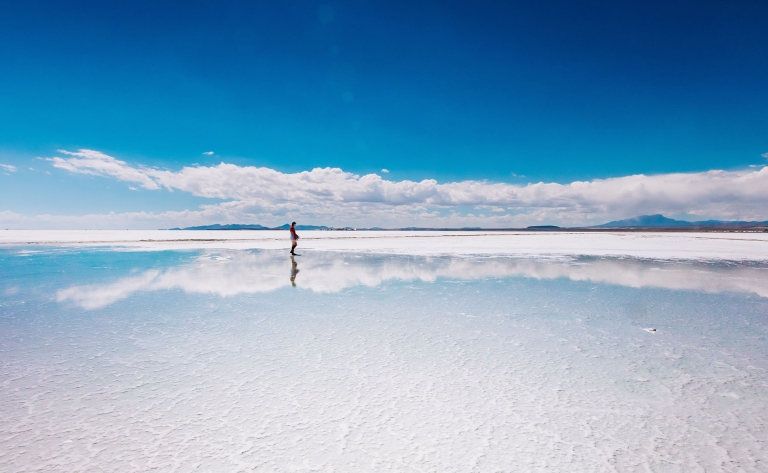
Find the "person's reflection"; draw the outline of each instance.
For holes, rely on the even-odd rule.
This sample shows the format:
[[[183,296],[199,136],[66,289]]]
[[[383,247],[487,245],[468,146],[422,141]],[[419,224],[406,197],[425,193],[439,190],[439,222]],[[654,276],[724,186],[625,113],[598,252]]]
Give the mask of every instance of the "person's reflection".
[[[292,265],[291,272],[290,280],[293,287],[296,287],[295,279],[299,271],[297,264],[293,255],[290,256]]]

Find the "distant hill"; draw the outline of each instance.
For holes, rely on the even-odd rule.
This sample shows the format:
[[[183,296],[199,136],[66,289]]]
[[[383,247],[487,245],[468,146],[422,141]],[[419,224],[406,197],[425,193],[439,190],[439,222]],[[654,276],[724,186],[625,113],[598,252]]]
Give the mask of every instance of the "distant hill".
[[[327,230],[331,228],[325,226],[303,225],[299,225],[297,224],[295,228],[298,230]],[[288,230],[291,224],[287,223],[281,226],[272,228],[274,230]]]
[[[685,226],[690,226],[691,222],[684,221],[668,218],[660,214],[653,215],[645,215],[623,220],[613,221],[601,225],[597,225],[597,227],[662,227]]]
[[[403,228],[397,228],[392,230],[401,231],[479,231],[483,229],[480,227],[472,227],[450,228],[443,228],[421,227],[405,227]]]
[[[711,220],[690,222],[668,218],[660,214],[646,215],[628,219],[609,222],[605,224],[595,226],[594,228],[622,228],[645,227],[727,227],[744,227],[768,225],[768,222],[746,221],[729,221]]]
[[[169,230],[270,230],[270,228],[261,225],[255,224],[227,224],[223,225],[217,224],[211,225],[197,226],[182,228],[172,228]]]
[[[257,224],[227,224],[223,225],[219,224],[213,224],[211,225],[197,226],[181,228],[172,228],[169,230],[287,230],[290,226],[290,224],[285,224],[278,227],[267,227]],[[301,225],[297,225],[296,230],[325,230],[329,228],[324,226]]]

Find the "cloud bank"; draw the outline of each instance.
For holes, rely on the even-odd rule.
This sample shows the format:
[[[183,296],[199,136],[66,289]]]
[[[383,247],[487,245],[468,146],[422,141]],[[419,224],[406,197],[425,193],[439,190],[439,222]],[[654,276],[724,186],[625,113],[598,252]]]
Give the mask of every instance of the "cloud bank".
[[[502,227],[547,223],[573,225],[600,223],[612,219],[653,213],[698,215],[725,219],[768,220],[768,167],[737,171],[714,170],[695,173],[643,174],[568,183],[537,183],[522,185],[472,180],[443,183],[428,179],[417,182],[388,180],[377,174],[357,175],[338,168],[317,168],[297,173],[283,173],[273,169],[222,163],[215,166],[193,166],[174,171],[133,165],[97,151],[82,149],[77,151],[60,151],[62,155],[48,159],[54,167],[74,173],[114,178],[151,191],[181,191],[218,201],[194,210],[155,214],[142,212],[84,217],[62,217],[78,221],[103,219],[105,229],[114,220],[116,229],[127,225],[168,226],[217,222],[257,222],[265,224],[281,224],[290,219],[333,225],[384,226],[466,226]],[[4,212],[0,217],[32,224],[34,219]],[[51,220],[52,216],[35,218]]]

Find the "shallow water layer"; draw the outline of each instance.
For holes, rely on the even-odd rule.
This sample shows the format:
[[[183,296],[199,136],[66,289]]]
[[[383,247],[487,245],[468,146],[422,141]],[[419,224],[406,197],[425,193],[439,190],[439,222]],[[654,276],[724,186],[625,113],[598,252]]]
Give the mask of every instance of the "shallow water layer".
[[[0,471],[467,471],[766,471],[768,454],[768,267],[765,263],[680,261],[574,257],[539,259],[484,257],[429,257],[313,252],[292,259],[278,251],[116,252],[105,250],[15,247],[0,252]]]

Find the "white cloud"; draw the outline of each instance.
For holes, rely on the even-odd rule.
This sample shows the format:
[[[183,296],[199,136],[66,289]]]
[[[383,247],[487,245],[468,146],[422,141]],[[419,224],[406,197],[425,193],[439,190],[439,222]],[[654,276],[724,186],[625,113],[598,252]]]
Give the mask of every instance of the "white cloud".
[[[387,169],[385,168],[380,171],[383,173],[387,173],[391,172]]]
[[[358,175],[335,168],[317,168],[297,173],[284,173],[265,167],[240,166],[224,163],[213,166],[193,166],[174,171],[132,165],[97,151],[80,150],[48,159],[55,167],[75,173],[112,177],[150,190],[167,189],[188,192],[196,196],[227,201],[203,206],[198,210],[155,214],[143,212],[71,217],[78,226],[89,219],[104,222],[102,229],[113,221],[118,229],[134,224],[147,228],[218,222],[258,222],[264,224],[281,224],[292,219],[331,225],[379,226],[469,226],[502,227],[523,226],[541,222],[570,225],[600,223],[612,219],[655,213],[700,215],[714,218],[768,220],[768,168],[733,171],[715,170],[695,173],[643,174],[568,183],[537,183],[522,185],[471,180],[443,183],[428,179],[417,182],[387,180],[376,174]],[[65,224],[59,216],[44,219],[51,225]],[[494,213],[483,218],[481,209],[492,209]]]
[[[73,158],[67,158],[54,157],[49,159],[55,167],[75,173],[106,176],[111,176],[123,181],[140,183],[144,188],[151,190],[155,190],[160,188],[156,182],[145,173],[152,170],[143,168],[134,168],[130,166],[125,162],[96,151],[82,149],[77,152],[70,152],[63,150],[58,151]]]
[[[1,168],[6,171],[11,172],[16,172],[17,170],[16,166],[4,164],[0,164],[0,168]]]
[[[768,153],[764,153],[760,156],[767,159],[768,159]]]
[[[19,287],[17,286],[7,287],[3,292],[3,294],[7,296],[11,296],[17,294],[19,291]]]
[[[208,152],[203,152],[204,155],[212,155],[215,153],[212,151],[206,151]]]

